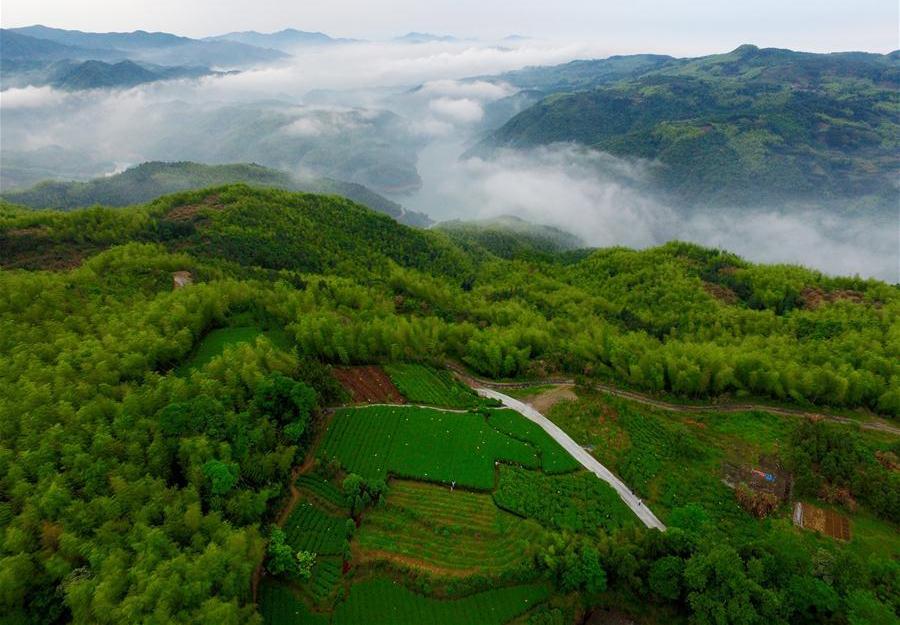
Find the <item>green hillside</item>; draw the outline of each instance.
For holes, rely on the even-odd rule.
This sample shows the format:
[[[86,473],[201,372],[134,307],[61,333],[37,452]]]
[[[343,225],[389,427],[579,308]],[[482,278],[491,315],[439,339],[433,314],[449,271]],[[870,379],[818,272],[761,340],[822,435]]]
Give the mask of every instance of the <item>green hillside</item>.
[[[11,623],[298,623],[576,623],[600,605],[650,623],[892,623],[899,607],[897,437],[889,428],[900,412],[900,287],[872,280],[828,277],[801,267],[751,264],[729,253],[676,242],[643,251],[618,248],[500,258],[486,242],[458,243],[445,232],[410,228],[343,198],[233,185],[172,194],[135,207],[37,211],[0,201],[0,614]],[[578,386],[545,413],[658,511],[668,531],[646,530],[610,486],[579,466],[531,420],[509,410],[439,408],[447,402],[448,360],[491,378],[577,377]],[[754,501],[725,485],[729,464],[752,469],[765,460],[797,475],[796,497],[849,517],[853,537],[841,541],[791,525],[791,501],[780,502],[759,519]],[[383,364],[406,395],[406,406],[350,406],[331,368]],[[594,393],[595,382],[686,405],[677,413]],[[845,418],[834,424],[766,410],[766,405],[813,410]],[[756,403],[756,410],[718,411],[734,402]],[[427,409],[409,403],[444,396]],[[719,619],[722,605],[733,606],[730,621]]]
[[[585,247],[584,242],[573,234],[551,226],[532,224],[522,219],[512,216],[501,216],[496,218],[472,221],[454,220],[440,223],[434,228],[446,233],[461,246],[466,247],[478,246],[483,247],[499,257],[509,259],[536,256],[548,257],[558,252],[570,251]]]
[[[896,93],[900,77],[900,59],[896,54],[884,55],[858,53],[814,54],[743,46],[730,53],[694,59],[663,59],[645,63],[640,56],[631,63],[637,75],[616,81],[608,63],[561,68],[561,79],[553,84],[544,72],[520,75],[520,82],[527,87],[548,85],[557,92],[513,118],[482,144],[482,150],[495,146],[522,148],[559,142],[574,142],[624,157],[648,159],[662,165],[654,169],[655,182],[666,192],[687,203],[762,204],[785,200],[852,200],[860,205],[876,205],[885,210],[896,206],[897,190],[895,176],[899,163],[897,138],[900,134]]]
[[[400,205],[358,184],[323,178],[300,181],[281,171],[253,164],[208,165],[191,162],[166,163],[162,162],[149,162],[128,169],[120,173],[84,182],[66,182],[46,181],[26,190],[7,192],[2,196],[10,202],[41,209],[50,208],[66,210],[100,204],[107,206],[123,206],[147,202],[170,193],[239,182],[256,186],[273,187],[281,189],[340,195],[390,216],[407,225],[428,226],[431,220],[424,214],[404,210]]]

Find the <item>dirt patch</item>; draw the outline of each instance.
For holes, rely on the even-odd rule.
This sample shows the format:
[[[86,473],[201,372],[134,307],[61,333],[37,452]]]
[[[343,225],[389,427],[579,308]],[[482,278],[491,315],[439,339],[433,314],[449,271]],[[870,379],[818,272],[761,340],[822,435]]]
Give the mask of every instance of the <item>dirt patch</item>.
[[[559,386],[538,394],[525,397],[524,401],[529,404],[541,413],[546,414],[555,405],[563,401],[573,401],[579,399],[571,386]]]
[[[613,610],[602,609],[591,612],[584,625],[635,625],[635,621],[624,613]]]
[[[164,218],[169,221],[179,222],[194,221],[198,221],[198,214],[202,211],[209,209],[217,210],[221,210],[225,207],[220,203],[220,198],[216,193],[209,196],[199,203],[179,206],[175,207],[168,212]]]
[[[336,367],[331,371],[338,381],[350,394],[352,403],[405,403],[405,399],[381,367],[372,365],[368,366],[346,367]]]
[[[829,509],[825,509],[808,503],[796,502],[793,517],[794,525],[848,542],[851,537],[850,522],[847,517]]]
[[[85,259],[106,248],[102,246],[87,244],[65,243],[55,243],[40,235],[23,235],[7,239],[0,235],[0,267],[7,269],[50,270],[68,270],[80,266]]]
[[[800,299],[803,308],[813,310],[826,303],[832,303],[838,301],[849,301],[855,303],[862,303],[865,298],[864,294],[858,291],[848,290],[837,290],[826,292],[820,288],[814,287],[807,287],[801,292]]]
[[[739,300],[737,294],[731,289],[725,286],[708,282],[703,282],[703,287],[706,292],[716,299],[727,304],[736,304]]]
[[[756,493],[764,493],[774,495],[778,501],[785,501],[790,493],[791,475],[783,469],[776,459],[768,456],[761,456],[755,465],[742,465],[728,464],[724,465],[725,483],[734,488],[743,484]]]

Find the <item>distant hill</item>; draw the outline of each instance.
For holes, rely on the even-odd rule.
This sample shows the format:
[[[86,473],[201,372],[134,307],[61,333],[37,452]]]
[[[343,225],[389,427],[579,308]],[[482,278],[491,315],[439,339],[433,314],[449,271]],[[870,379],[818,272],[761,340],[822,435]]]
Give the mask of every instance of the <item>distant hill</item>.
[[[285,51],[304,46],[310,46],[327,45],[352,41],[347,39],[336,39],[320,32],[310,32],[293,29],[285,29],[271,33],[262,33],[255,31],[232,32],[221,35],[205,38],[204,41],[231,41],[261,47]]]
[[[514,216],[507,215],[489,219],[469,221],[453,220],[437,224],[434,228],[444,232],[465,249],[471,249],[472,245],[482,247],[500,258],[533,258],[585,248],[586,244],[577,236],[553,226],[535,224]]]
[[[125,54],[117,50],[91,48],[75,45],[69,45],[50,40],[38,38],[8,29],[0,29],[0,58],[7,60],[11,59],[24,60],[97,59],[116,60],[125,58]]]
[[[900,165],[897,89],[900,84],[899,56],[860,53],[816,54],[743,46],[730,53],[692,59],[675,59],[645,55],[563,65],[554,71],[534,69],[502,76],[523,87],[575,92],[553,94],[509,120],[475,150],[488,152],[495,147],[525,148],[559,142],[575,142],[617,155],[659,161],[656,180],[664,191],[687,203],[759,204],[789,200],[859,200],[868,205],[897,207],[896,171]]]
[[[400,43],[407,43],[414,44],[436,42],[455,42],[460,40],[456,37],[447,35],[437,35],[429,33],[410,32],[402,36],[396,37],[393,40]]]
[[[3,58],[0,63],[3,73],[2,88],[49,85],[63,90],[79,90],[101,88],[127,88],[141,84],[165,80],[188,78],[198,78],[203,76],[223,74],[202,66],[162,66],[136,63],[128,60],[112,63],[96,60],[79,61],[70,59],[54,61],[20,60]]]
[[[387,215],[404,224],[421,227],[430,226],[431,220],[422,213],[407,211],[401,206],[361,185],[330,179],[297,180],[285,172],[252,164],[211,165],[189,162],[170,163],[148,162],[129,169],[121,173],[84,182],[43,182],[27,190],[6,193],[1,197],[10,202],[39,209],[53,208],[67,210],[99,204],[117,207],[148,202],[158,197],[175,192],[241,182],[255,186],[272,187],[290,190],[339,195]]]
[[[280,51],[233,41],[203,41],[166,33],[139,31],[124,33],[98,33],[59,29],[36,25],[3,30],[4,39],[10,34],[14,34],[12,48],[17,58],[60,59],[64,58],[109,60],[114,59],[128,59],[166,65],[202,65],[220,67],[238,67],[279,60],[288,56]],[[15,35],[23,36],[68,47],[72,50],[54,49],[46,44],[36,44],[30,40],[24,42]],[[83,50],[93,50],[89,54]]]

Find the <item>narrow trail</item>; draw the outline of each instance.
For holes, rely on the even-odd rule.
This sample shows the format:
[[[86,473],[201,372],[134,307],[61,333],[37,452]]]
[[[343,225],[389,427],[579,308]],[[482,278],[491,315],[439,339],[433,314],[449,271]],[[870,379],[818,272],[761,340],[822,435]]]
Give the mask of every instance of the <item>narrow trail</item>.
[[[321,439],[331,422],[333,410],[327,408],[323,409],[324,417],[320,430],[311,444],[303,463],[294,467],[291,472],[289,487],[289,495],[288,499],[274,521],[275,526],[282,527],[299,502],[301,495],[295,484],[299,476],[310,471],[316,459],[315,452]],[[258,602],[258,589],[263,573],[264,562],[261,562],[254,571],[251,581],[251,590],[254,604]]]
[[[678,404],[658,399],[642,393],[621,389],[607,383],[593,383],[593,389],[604,393],[670,412],[691,413],[719,412],[728,413],[756,411],[765,412],[782,416],[799,417],[815,420],[824,420],[842,424],[857,425],[861,428],[900,436],[900,428],[880,420],[861,421],[846,417],[762,404],[742,403],[734,403]],[[471,387],[478,387],[499,389],[508,388],[521,388],[533,386],[574,386],[574,380],[565,378],[552,378],[522,382],[497,382],[476,377],[471,374],[455,363],[447,363],[448,368]]]
[[[648,528],[655,528],[665,532],[666,527],[653,513],[623,482],[579,445],[560,428],[531,406],[493,389],[481,387],[473,389],[481,396],[499,400],[503,405],[516,411],[539,426],[555,440],[586,469],[611,486],[623,501]]]

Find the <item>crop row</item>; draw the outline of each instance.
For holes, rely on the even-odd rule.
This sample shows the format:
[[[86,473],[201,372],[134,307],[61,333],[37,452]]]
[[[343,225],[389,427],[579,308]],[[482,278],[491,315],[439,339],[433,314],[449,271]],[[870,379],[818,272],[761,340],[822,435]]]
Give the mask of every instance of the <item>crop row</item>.
[[[474,406],[477,401],[477,396],[467,387],[458,382],[448,371],[432,369],[423,365],[415,364],[397,363],[386,366],[385,369],[395,385],[410,402],[453,408],[466,408]]]

